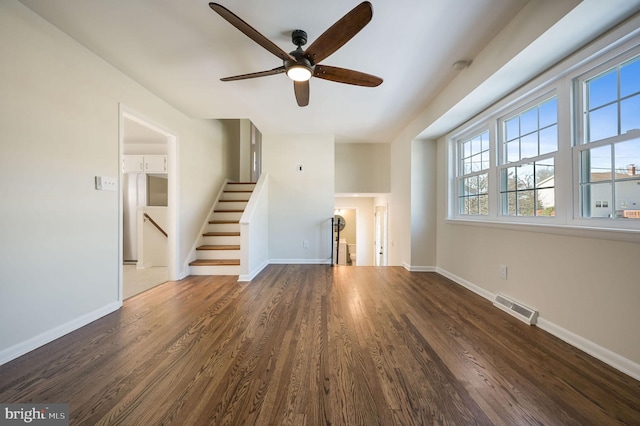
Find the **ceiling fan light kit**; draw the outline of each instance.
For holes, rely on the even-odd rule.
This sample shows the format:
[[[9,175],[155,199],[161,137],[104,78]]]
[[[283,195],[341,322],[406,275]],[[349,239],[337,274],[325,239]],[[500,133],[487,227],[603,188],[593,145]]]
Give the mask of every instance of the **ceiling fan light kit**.
[[[307,81],[311,78],[312,74],[311,70],[309,68],[299,65],[293,65],[287,69],[286,73],[289,78],[294,81]]]
[[[373,9],[370,1],[363,1],[334,24],[315,40],[307,50],[301,48],[307,43],[307,33],[302,30],[293,30],[292,35],[292,42],[297,46],[296,50],[288,53],[280,48],[232,12],[221,5],[216,3],[209,3],[210,8],[258,44],[282,60],[284,65],[269,70],[222,78],[221,81],[234,81],[285,73],[294,82],[294,92],[298,105],[302,107],[308,105],[309,99],[309,81],[312,76],[335,82],[366,87],[376,87],[384,81],[379,77],[353,70],[318,64],[340,48],[370,22],[373,14]]]

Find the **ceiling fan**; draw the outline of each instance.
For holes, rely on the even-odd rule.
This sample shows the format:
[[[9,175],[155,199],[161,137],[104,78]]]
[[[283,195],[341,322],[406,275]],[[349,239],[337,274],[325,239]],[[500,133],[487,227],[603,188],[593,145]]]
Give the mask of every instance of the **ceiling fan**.
[[[334,82],[367,87],[376,87],[384,81],[376,76],[353,70],[319,64],[323,60],[339,49],[369,23],[373,14],[373,9],[370,1],[364,1],[357,6],[330,27],[305,50],[301,49],[307,42],[307,33],[302,30],[293,30],[292,35],[292,41],[297,47],[294,51],[287,53],[240,18],[220,4],[210,2],[209,6],[222,17],[258,44],[282,60],[284,65],[269,70],[223,78],[222,81],[233,81],[267,76],[284,73],[293,80],[295,97],[299,106],[307,106],[309,102],[309,78],[316,77]]]

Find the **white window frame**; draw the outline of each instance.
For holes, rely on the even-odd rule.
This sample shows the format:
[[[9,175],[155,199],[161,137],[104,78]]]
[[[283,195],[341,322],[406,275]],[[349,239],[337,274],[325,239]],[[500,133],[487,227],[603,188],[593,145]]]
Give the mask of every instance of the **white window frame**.
[[[489,215],[478,214],[479,215],[461,213],[460,201],[463,196],[460,192],[462,179],[475,176],[486,173],[488,181],[487,185],[489,189],[487,194],[488,200],[489,214],[491,210],[491,201],[490,189],[492,184],[491,171],[495,164],[495,152],[491,130],[486,127],[478,127],[466,132],[455,139],[454,148],[454,159],[456,171],[455,176],[455,203],[457,211],[457,215],[464,217],[485,217]],[[489,168],[465,174],[461,167],[463,155],[461,151],[461,145],[465,142],[485,133],[489,133]]]
[[[448,149],[448,208],[446,221],[455,223],[595,238],[601,238],[640,242],[640,220],[629,220],[619,221],[608,219],[584,218],[580,216],[578,151],[576,142],[582,135],[582,122],[575,119],[576,103],[581,101],[574,87],[575,78],[585,75],[598,75],[597,69],[606,70],[608,62],[625,54],[630,59],[637,55],[633,49],[640,49],[640,16],[602,36],[591,44],[573,54],[538,77],[522,86],[446,136]],[[558,150],[555,154],[555,216],[500,216],[500,179],[499,170],[502,165],[497,163],[500,125],[499,118],[512,116],[519,110],[524,110],[553,91],[557,94],[558,106]],[[458,208],[458,164],[457,141],[478,132],[484,128],[490,130],[492,161],[489,174],[489,216],[460,215]]]
[[[545,218],[541,220],[547,221],[556,216],[544,216],[540,215],[522,216],[515,216],[504,213],[502,181],[502,172],[507,169],[540,162],[552,158],[554,161],[554,199],[556,198],[555,191],[556,184],[555,180],[557,180],[555,170],[557,163],[557,154],[560,149],[561,142],[560,137],[562,127],[560,121],[560,104],[557,87],[553,86],[550,90],[541,94],[536,92],[532,100],[528,98],[519,104],[519,106],[509,110],[508,113],[504,114],[497,119],[497,136],[495,143],[497,148],[498,160],[496,171],[498,182],[497,194],[498,200],[498,215],[504,217],[508,217]],[[505,122],[531,109],[555,97],[557,104],[557,145],[555,151],[530,157],[522,157],[517,161],[508,162],[505,155],[504,132]]]

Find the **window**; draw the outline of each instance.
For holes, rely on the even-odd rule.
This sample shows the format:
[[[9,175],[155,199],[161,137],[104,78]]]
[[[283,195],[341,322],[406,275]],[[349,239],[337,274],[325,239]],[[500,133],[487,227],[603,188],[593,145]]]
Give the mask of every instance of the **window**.
[[[474,222],[521,225],[550,226],[555,230],[565,226],[561,232],[592,233],[604,228],[640,232],[640,33],[636,23],[623,29],[637,34],[632,38],[621,29],[617,41],[606,47],[597,44],[587,47],[523,86],[473,119],[473,123],[457,130],[449,137],[452,172],[449,177],[450,218]]]
[[[581,122],[581,136],[576,145],[579,167],[579,192],[580,196],[579,215],[584,218],[640,219],[640,138],[640,57],[619,61],[612,66],[609,64],[604,71],[599,68],[577,80],[578,91],[580,94],[582,110],[577,114]]]
[[[500,174],[500,202],[502,215],[517,216],[555,216],[555,178],[554,169],[555,159],[554,154],[558,148],[558,114],[557,97],[553,96],[528,108],[524,111],[500,120],[502,155],[502,165],[499,170]]]
[[[467,139],[463,139],[458,142],[458,153],[459,161],[458,198],[459,214],[464,215],[488,215],[488,170],[490,166],[490,155],[489,132],[485,131]]]

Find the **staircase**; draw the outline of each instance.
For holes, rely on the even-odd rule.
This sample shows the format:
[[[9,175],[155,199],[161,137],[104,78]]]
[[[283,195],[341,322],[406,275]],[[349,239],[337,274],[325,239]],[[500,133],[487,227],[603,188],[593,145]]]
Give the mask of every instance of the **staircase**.
[[[225,187],[213,211],[202,237],[202,245],[196,248],[196,259],[189,264],[192,275],[240,275],[240,226],[239,222],[253,190],[255,183],[228,182]]]

